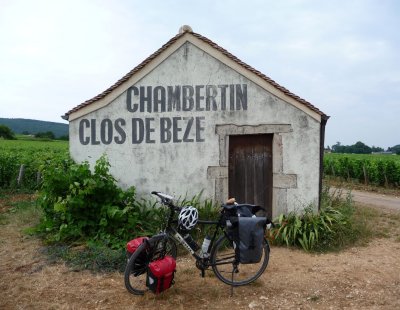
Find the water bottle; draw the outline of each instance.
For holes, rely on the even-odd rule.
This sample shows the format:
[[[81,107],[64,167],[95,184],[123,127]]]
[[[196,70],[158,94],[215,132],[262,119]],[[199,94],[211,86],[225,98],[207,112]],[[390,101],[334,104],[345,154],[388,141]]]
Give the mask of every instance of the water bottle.
[[[194,241],[190,234],[189,233],[184,236],[183,237],[186,242],[190,247],[193,251],[197,251],[199,248],[198,244]]]
[[[210,237],[206,235],[206,237],[204,239],[201,249],[201,256],[203,257],[207,257],[209,255],[208,250],[211,240],[211,237]]]

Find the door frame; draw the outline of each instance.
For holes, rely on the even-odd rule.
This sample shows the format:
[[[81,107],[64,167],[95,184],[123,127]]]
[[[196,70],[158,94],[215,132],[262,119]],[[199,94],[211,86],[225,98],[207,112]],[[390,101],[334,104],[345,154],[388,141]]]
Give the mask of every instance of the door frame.
[[[209,166],[207,169],[207,178],[214,181],[214,191],[215,189],[214,199],[219,203],[225,202],[228,198],[228,176],[229,154],[229,135],[236,135],[267,134],[273,134],[272,149],[272,171],[273,175],[272,186],[272,216],[275,217],[283,213],[287,213],[288,209],[287,202],[287,191],[291,188],[297,188],[297,174],[285,174],[283,171],[283,147],[282,134],[290,134],[293,130],[291,124],[274,124],[244,125],[224,124],[222,125],[216,125],[215,131],[218,136],[219,156],[219,166]]]

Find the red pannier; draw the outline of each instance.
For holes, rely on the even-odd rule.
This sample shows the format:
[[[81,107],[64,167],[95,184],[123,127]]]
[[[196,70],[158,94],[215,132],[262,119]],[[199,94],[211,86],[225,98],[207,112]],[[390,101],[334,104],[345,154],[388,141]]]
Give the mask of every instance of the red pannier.
[[[145,240],[150,239],[147,237],[138,237],[128,242],[126,246],[126,251],[128,259],[132,256],[132,255],[137,249]]]
[[[167,289],[171,287],[173,283],[174,274],[176,269],[176,263],[175,259],[171,256],[165,256],[164,258],[151,262],[148,266],[146,284],[148,288],[156,294],[158,294]]]

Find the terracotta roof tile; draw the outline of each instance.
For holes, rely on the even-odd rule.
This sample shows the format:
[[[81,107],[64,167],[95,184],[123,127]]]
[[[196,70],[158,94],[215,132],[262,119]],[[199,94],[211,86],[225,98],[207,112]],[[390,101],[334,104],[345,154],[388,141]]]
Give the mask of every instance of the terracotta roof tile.
[[[328,119],[329,117],[309,102],[292,93],[288,90],[264,74],[245,63],[232,54],[209,39],[197,33],[191,32],[191,35],[208,44],[232,60],[239,64],[239,65],[255,74],[284,93],[288,96],[303,104],[318,114],[324,119]],[[78,105],[66,113],[62,118],[67,119],[71,113],[75,112],[87,106],[96,101],[101,99],[125,82],[149,63],[186,33],[182,32],[171,39],[159,49],[115,83],[103,92],[92,98]]]

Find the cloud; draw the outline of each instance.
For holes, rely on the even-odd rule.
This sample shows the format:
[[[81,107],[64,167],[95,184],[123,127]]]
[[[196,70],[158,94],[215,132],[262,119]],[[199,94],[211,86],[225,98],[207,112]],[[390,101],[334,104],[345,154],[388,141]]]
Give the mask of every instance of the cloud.
[[[373,0],[333,1],[302,0],[292,1],[275,1],[249,0],[245,3],[225,0],[216,2],[210,0],[187,2],[170,0],[160,1],[43,1],[3,1],[0,13],[0,90],[2,97],[0,104],[0,115],[6,117],[28,117],[56,121],[61,121],[60,116],[73,107],[105,90],[176,34],[181,25],[188,24],[197,32],[211,39],[247,63],[270,77],[291,91],[309,101],[331,116],[327,129],[327,143],[332,144],[345,139],[362,141],[387,147],[399,143],[392,124],[396,122],[394,114],[398,113],[400,85],[400,39],[398,35],[400,24],[397,13],[400,8],[399,2],[391,0],[377,2]]]

